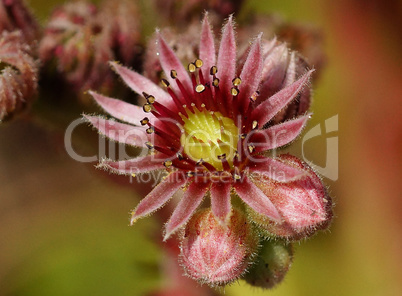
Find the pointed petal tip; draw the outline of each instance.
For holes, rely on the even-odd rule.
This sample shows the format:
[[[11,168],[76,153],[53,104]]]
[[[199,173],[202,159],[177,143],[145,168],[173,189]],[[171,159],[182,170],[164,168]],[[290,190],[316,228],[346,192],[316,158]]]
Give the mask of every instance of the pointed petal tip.
[[[165,242],[171,237],[172,233],[173,232],[167,232],[165,229],[165,233],[163,237],[163,242]]]
[[[131,213],[130,224],[128,225],[133,226],[138,220],[138,219],[136,215],[135,214],[135,210],[132,210]]]

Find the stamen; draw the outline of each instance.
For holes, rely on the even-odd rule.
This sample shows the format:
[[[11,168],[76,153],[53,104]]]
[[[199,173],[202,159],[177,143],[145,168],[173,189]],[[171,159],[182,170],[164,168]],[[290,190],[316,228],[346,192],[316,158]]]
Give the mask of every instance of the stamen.
[[[237,181],[241,179],[241,176],[239,174],[235,173],[233,175],[234,180]]]
[[[170,75],[172,79],[176,79],[177,77],[177,71],[175,70],[171,70],[171,71]]]
[[[201,93],[205,90],[205,86],[202,84],[198,84],[200,85],[197,85],[195,89],[197,93]]]
[[[195,64],[194,63],[190,63],[188,66],[188,70],[190,73],[194,73],[195,72],[197,68]]]
[[[197,59],[194,63],[197,68],[199,68],[203,66],[203,61],[201,59]]]
[[[199,83],[201,84],[205,84],[204,75],[203,77],[203,72],[201,71],[198,72],[199,76]]]
[[[150,127],[146,129],[147,134],[152,134],[155,130],[153,126]]]
[[[237,77],[233,79],[232,82],[234,86],[239,86],[241,83],[241,79],[238,77]]]
[[[143,107],[143,111],[147,113],[151,112],[152,110],[152,105],[147,103],[148,104],[144,104]]]
[[[168,88],[170,85],[170,83],[165,79],[161,79],[161,82],[164,87]]]
[[[255,146],[253,145],[248,145],[248,149],[250,153],[253,153],[255,150]]]
[[[177,77],[175,80],[180,90],[180,91],[184,98],[187,104],[191,104],[191,99],[189,95],[179,79]]]
[[[258,129],[258,123],[255,119],[252,123],[252,128],[254,131],[257,127]]]
[[[216,78],[214,79],[212,84],[214,85],[212,86],[218,87],[219,85],[219,80],[220,79]]]
[[[210,75],[216,75],[217,71],[218,73],[218,68],[216,66],[212,66],[210,69]]]
[[[239,90],[235,87],[233,87],[232,89],[231,87],[231,92],[232,96],[237,96],[239,94]]]
[[[151,150],[152,149],[154,149],[154,145],[150,142],[146,142],[145,144],[147,148]]]
[[[172,166],[173,162],[169,160],[170,161],[166,161],[162,164],[167,168],[168,168]]]
[[[156,100],[154,96],[150,95],[146,97],[146,99],[149,105],[150,104],[154,104]]]
[[[251,101],[254,102],[256,101],[258,96],[259,96],[259,91],[255,91],[257,92],[254,92],[250,98]]]
[[[140,121],[141,125],[143,126],[149,123],[149,119],[150,118],[146,117]]]
[[[226,154],[222,154],[220,155],[219,155],[216,157],[220,160],[222,160],[226,159]]]

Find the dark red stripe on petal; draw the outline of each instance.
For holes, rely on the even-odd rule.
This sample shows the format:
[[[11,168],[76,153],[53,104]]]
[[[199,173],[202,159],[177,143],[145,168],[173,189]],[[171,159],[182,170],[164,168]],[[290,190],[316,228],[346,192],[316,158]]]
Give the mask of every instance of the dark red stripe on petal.
[[[171,217],[166,225],[164,240],[167,240],[177,229],[186,224],[186,223],[191,217],[195,211],[201,203],[206,193],[210,186],[210,182],[203,182],[199,180],[195,179],[189,186],[184,195],[178,204],[173,213]]]
[[[223,223],[225,222],[229,215],[231,210],[231,197],[230,193],[232,184],[229,179],[224,182],[216,182],[212,184],[211,189],[211,206],[213,214]]]
[[[296,119],[290,120],[280,124],[275,125],[264,130],[259,130],[254,133],[250,136],[249,144],[255,146],[256,148],[254,152],[257,153],[263,151],[274,149],[288,144],[297,138],[300,134],[302,130],[305,126],[310,116],[311,115],[305,115],[307,116],[302,116]]]
[[[222,36],[217,60],[218,76],[220,80],[220,87],[224,95],[226,95],[230,93],[231,84],[232,80],[235,76],[236,66],[236,45],[234,29],[234,24],[232,16],[230,16],[226,24],[223,28]]]
[[[242,180],[235,182],[234,186],[235,190],[241,199],[249,206],[254,210],[259,213],[276,222],[281,222],[281,217],[275,205],[271,202],[270,198],[266,195],[252,182],[244,175]]]
[[[310,70],[295,82],[283,89],[278,92],[256,107],[252,113],[253,120],[257,120],[260,126],[264,125],[272,119],[278,112],[289,104],[301,91],[305,87],[309,80],[314,70]]]
[[[158,209],[164,205],[180,187],[184,185],[187,181],[187,177],[182,174],[182,172],[172,172],[159,184],[142,200],[133,212],[131,220],[131,225],[135,223],[136,220],[150,214]]]
[[[251,47],[246,61],[241,72],[240,77],[242,79],[242,83],[239,87],[240,92],[239,97],[239,106],[241,110],[245,110],[248,106],[250,98],[257,89],[260,83],[263,66],[262,57],[261,39],[261,35],[259,35]]]

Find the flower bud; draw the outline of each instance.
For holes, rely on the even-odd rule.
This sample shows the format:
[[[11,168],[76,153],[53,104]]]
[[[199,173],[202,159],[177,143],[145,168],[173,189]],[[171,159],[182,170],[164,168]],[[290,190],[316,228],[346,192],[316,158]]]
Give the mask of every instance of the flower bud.
[[[11,33],[4,31],[0,36],[0,59],[2,66],[5,65],[4,69],[1,70],[0,75],[0,122],[10,119],[14,115],[22,110],[31,103],[37,91],[38,69],[38,63],[32,58],[30,46],[25,43],[25,40],[20,31],[16,31]]]
[[[229,283],[237,279],[243,274],[250,263],[250,259],[258,244],[257,237],[254,232],[252,227],[248,222],[245,215],[237,209],[233,208],[229,220],[224,225],[219,222],[213,214],[211,209],[203,209],[197,212],[188,223],[185,230],[181,246],[181,260],[187,275],[192,278],[202,283],[206,283],[211,286],[222,285]]]
[[[173,21],[175,25],[176,24],[186,24],[190,21],[195,19],[199,19],[199,16],[206,10],[218,16],[223,20],[225,18],[230,14],[238,12],[243,4],[243,0],[193,0],[189,1],[181,0],[153,0],[155,8],[159,13],[159,15],[166,19],[168,23]]]
[[[290,267],[293,260],[293,246],[289,243],[285,243],[279,240],[267,240],[262,242],[262,245],[254,264],[243,278],[251,285],[263,288],[273,288],[274,286],[282,281]]]
[[[289,49],[286,43],[280,43],[274,39],[269,41],[265,40],[264,43],[264,67],[262,75],[262,80],[263,82],[260,88],[260,93],[258,100],[264,100],[296,81],[301,76],[310,68],[308,64],[300,54]],[[311,91],[310,87],[304,87],[300,94],[286,107],[277,114],[272,120],[270,125],[274,125],[295,117],[306,113],[310,107],[311,97]]]
[[[39,52],[40,57],[47,67],[45,69],[50,72],[55,64],[60,78],[74,89],[80,93],[89,89],[110,91],[113,85],[114,76],[107,63],[118,58],[128,64],[134,59],[136,44],[139,38],[138,21],[134,4],[125,0],[117,0],[111,2],[106,0],[99,10],[94,4],[83,1],[68,3],[54,10],[45,30],[45,35],[40,43]]]
[[[255,175],[253,180],[255,184],[266,194],[275,205],[282,218],[281,222],[277,223],[258,213],[249,208],[248,211],[250,220],[255,222],[262,230],[268,231],[268,236],[272,235],[292,240],[302,239],[312,235],[318,230],[325,230],[329,225],[332,218],[332,201],[326,189],[321,180],[318,176],[308,165],[292,155],[285,154],[279,156],[277,160],[304,171],[305,175],[298,179],[289,182],[279,183],[267,177]]]
[[[26,42],[32,45],[34,41],[38,38],[40,33],[40,29],[39,25],[31,12],[25,4],[23,0],[0,0],[0,33],[3,31],[7,31],[11,32],[16,30],[20,30],[22,35]]]

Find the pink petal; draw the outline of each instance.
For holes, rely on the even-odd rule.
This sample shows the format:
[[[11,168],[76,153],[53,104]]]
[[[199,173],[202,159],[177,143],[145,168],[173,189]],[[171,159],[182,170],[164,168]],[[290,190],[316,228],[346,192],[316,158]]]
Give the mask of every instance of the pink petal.
[[[212,184],[211,191],[211,206],[213,214],[224,224],[229,215],[231,211],[231,199],[230,192],[232,184],[231,182],[217,182]]]
[[[175,209],[171,217],[166,225],[166,230],[164,240],[165,241],[179,228],[185,224],[191,217],[195,211],[202,201],[208,189],[209,189],[210,183],[198,182],[197,180],[192,182],[182,198]]]
[[[171,70],[176,70],[177,74],[177,77],[181,82],[187,91],[189,93],[193,93],[192,88],[192,84],[189,76],[187,71],[172,49],[168,45],[159,32],[158,33],[157,45],[158,47],[159,59],[163,70],[167,78],[170,83],[172,88],[178,93],[180,91],[174,79],[170,77]]]
[[[311,75],[314,70],[310,70],[295,82],[281,90],[256,107],[252,114],[253,119],[257,120],[260,126],[262,126],[271,120],[280,110],[288,105],[300,92],[310,79]]]
[[[255,41],[252,46],[250,50],[246,61],[241,72],[240,77],[242,81],[239,87],[240,94],[239,95],[240,108],[245,109],[248,105],[250,101],[250,98],[252,95],[258,88],[261,78],[263,66],[262,60],[261,33]]]
[[[114,161],[106,159],[101,161],[101,162],[97,167],[112,171],[113,172],[118,174],[129,175],[134,175],[151,171],[165,168],[163,164],[163,155],[157,154],[152,155],[148,155],[143,157],[138,157],[130,160]]]
[[[180,171],[171,173],[149,193],[139,204],[133,212],[130,224],[133,225],[137,219],[141,218],[155,211],[164,205],[180,187],[184,185],[187,180],[185,176]]]
[[[284,87],[288,86],[293,83],[296,79],[296,74],[297,74],[296,70],[297,66],[296,61],[296,53],[294,52],[292,52],[290,58],[286,73],[285,78],[285,82],[284,80],[283,85]]]
[[[208,13],[206,12],[202,23],[202,27],[199,52],[200,58],[204,62],[203,69],[203,73],[204,77],[210,77],[210,68],[215,65],[216,61],[216,54],[215,49],[214,38],[208,19]]]
[[[271,158],[262,156],[258,157],[254,156],[253,164],[249,164],[250,171],[253,177],[254,176],[259,178],[263,178],[262,177],[271,179],[275,181],[282,182],[290,182],[295,180],[300,179],[306,176],[306,172],[302,170],[286,164],[281,161],[276,160]]]
[[[117,142],[139,147],[145,147],[145,142],[149,141],[149,136],[142,127],[137,127],[117,122],[113,120],[107,120],[97,116],[83,115],[102,135],[104,135],[110,139]]]
[[[233,19],[231,14],[226,24],[223,28],[222,36],[219,50],[217,64],[218,71],[217,76],[220,80],[220,87],[223,93],[228,93],[232,85],[232,81],[235,77],[236,65],[236,45]]]
[[[109,63],[116,72],[130,88],[140,95],[144,92],[155,97],[158,102],[165,104],[171,101],[171,99],[167,92],[164,91],[164,90],[147,78],[136,72],[118,64],[119,63],[113,62]]]
[[[302,130],[305,126],[307,122],[311,115],[307,115],[291,120],[287,121],[283,123],[272,126],[267,129],[263,130],[257,130],[254,134],[250,136],[250,143],[255,146],[254,152],[257,153],[263,151],[274,149],[288,144],[297,138],[300,134]]]
[[[270,219],[277,222],[281,222],[281,217],[278,211],[275,206],[271,201],[269,197],[262,192],[254,183],[250,182],[248,178],[245,175],[242,180],[236,183],[235,183],[234,187],[236,191],[239,196],[244,202],[258,213],[264,215]]]
[[[120,100],[107,97],[96,93],[97,92],[90,91],[89,92],[93,97],[98,104],[108,113],[119,120],[127,122],[136,125],[140,125],[140,121],[145,117],[151,117],[146,115],[141,107],[134,105],[130,104]],[[152,118],[152,114],[150,114]]]
[[[289,50],[286,43],[277,44],[275,43],[273,48],[269,50],[264,50],[264,65],[262,73],[261,85],[259,90],[260,92],[259,100],[256,102],[258,103],[267,98],[271,96],[287,85],[284,84],[284,80],[286,75],[289,63]],[[270,48],[273,43],[268,43],[268,45],[266,40],[264,46]]]

